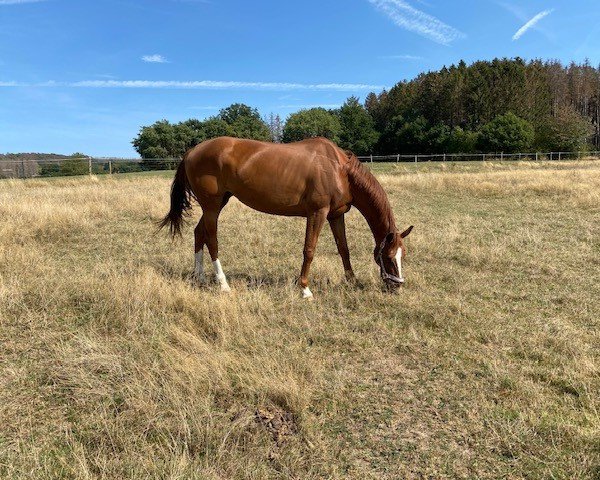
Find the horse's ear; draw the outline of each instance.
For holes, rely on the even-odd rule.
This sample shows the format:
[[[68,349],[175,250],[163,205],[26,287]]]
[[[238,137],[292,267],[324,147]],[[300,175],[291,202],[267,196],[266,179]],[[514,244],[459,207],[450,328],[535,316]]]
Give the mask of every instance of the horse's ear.
[[[415,226],[410,226],[409,228],[402,233],[401,233],[400,237],[404,239],[405,238],[411,233],[414,227]]]

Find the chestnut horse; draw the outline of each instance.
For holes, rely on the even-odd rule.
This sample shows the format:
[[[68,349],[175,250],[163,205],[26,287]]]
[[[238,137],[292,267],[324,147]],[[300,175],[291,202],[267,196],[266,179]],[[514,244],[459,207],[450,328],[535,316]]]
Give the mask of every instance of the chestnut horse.
[[[172,185],[170,210],[160,224],[161,228],[169,224],[172,235],[180,234],[184,215],[191,207],[191,199],[196,199],[204,212],[195,229],[195,276],[200,283],[206,280],[203,267],[203,246],[207,245],[222,291],[231,291],[218,257],[217,225],[219,214],[232,195],[244,204],[258,211],[276,215],[306,217],[307,221],[303,262],[300,276],[303,298],[311,299],[313,295],[308,286],[308,275],[320,231],[326,220],[329,222],[348,280],[354,280],[346,237],[344,216],[354,205],[367,220],[375,240],[374,258],[379,266],[382,279],[391,290],[404,283],[401,270],[401,261],[406,252],[403,240],[411,231],[413,226],[402,233],[398,231],[388,199],[381,185],[351,152],[345,152],[327,139],[315,138],[289,144],[277,144],[226,137],[221,137],[203,142],[187,152],[178,168]]]

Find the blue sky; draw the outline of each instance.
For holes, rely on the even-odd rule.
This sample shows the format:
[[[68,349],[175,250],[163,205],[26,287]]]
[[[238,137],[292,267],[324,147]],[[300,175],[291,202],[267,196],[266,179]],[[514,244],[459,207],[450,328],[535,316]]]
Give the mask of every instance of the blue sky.
[[[97,156],[136,156],[130,143],[141,127],[163,118],[174,121],[211,116],[230,103],[243,102],[258,108],[262,114],[278,113],[284,117],[301,108],[316,106],[335,107],[352,94],[363,99],[370,90],[378,91],[399,81],[464,59],[468,62],[499,56],[583,61],[587,57],[595,65],[600,64],[600,2],[596,0],[519,1],[515,0],[307,0],[301,1],[175,0],[0,0],[0,153],[26,151],[68,153],[78,151]]]

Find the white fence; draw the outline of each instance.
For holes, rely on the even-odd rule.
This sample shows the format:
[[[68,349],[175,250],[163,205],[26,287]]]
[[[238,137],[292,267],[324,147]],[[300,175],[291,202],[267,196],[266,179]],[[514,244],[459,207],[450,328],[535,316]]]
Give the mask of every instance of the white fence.
[[[144,159],[136,158],[132,159],[109,157],[105,158],[91,157],[64,157],[58,158],[44,157],[7,159],[0,159],[0,178],[23,178],[109,174],[169,170],[175,169],[180,162],[180,158]],[[468,154],[426,154],[410,155],[402,154],[379,156],[374,155],[358,157],[361,161],[373,163],[378,162],[411,162],[415,163],[424,162],[507,161],[546,161],[573,160],[589,158],[600,158],[600,152],[543,152],[507,154],[503,153]]]
[[[516,153],[508,154],[503,152],[497,153],[487,153],[465,154],[461,153],[443,154],[400,154],[379,156],[377,155],[363,156],[357,157],[363,162],[384,162],[388,163],[393,162],[428,162],[433,161],[437,162],[442,161],[518,161],[540,161],[544,160],[548,161],[574,160],[588,158],[600,158],[600,151],[593,152],[548,152]]]

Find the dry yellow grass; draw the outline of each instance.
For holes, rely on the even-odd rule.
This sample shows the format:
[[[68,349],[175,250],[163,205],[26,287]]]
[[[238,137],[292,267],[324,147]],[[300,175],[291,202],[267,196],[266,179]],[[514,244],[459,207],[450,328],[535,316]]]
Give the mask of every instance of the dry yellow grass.
[[[363,284],[360,288],[344,285],[341,264],[329,231],[321,236],[312,276],[315,303],[303,302],[294,283],[302,258],[303,220],[265,216],[232,201],[223,212],[220,228],[221,258],[235,293],[222,297],[215,286],[198,290],[190,284],[192,234],[189,226],[182,241],[171,243],[164,234],[155,234],[153,222],[166,212],[170,174],[0,182],[0,478],[170,478],[174,479],[359,478],[600,478],[600,315],[600,162],[533,163],[374,166],[391,199],[400,226],[416,224],[405,269],[408,283],[399,296],[383,293],[371,255],[373,242],[363,219],[353,210],[348,221],[349,240],[356,272]],[[256,419],[256,410],[292,413],[296,430],[277,445],[270,431]]]

